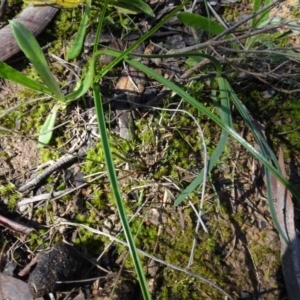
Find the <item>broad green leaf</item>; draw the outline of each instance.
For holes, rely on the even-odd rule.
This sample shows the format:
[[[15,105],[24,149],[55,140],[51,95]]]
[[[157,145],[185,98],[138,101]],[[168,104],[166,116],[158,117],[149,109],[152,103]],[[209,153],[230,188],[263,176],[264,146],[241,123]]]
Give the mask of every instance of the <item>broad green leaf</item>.
[[[0,77],[4,78],[5,79],[10,80],[16,83],[33,90],[44,93],[52,97],[54,96],[50,89],[31,79],[27,77],[20,72],[14,69],[8,65],[3,62],[0,61]]]
[[[226,28],[221,25],[218,23],[208,18],[195,14],[187,12],[182,12],[177,15],[178,19],[183,23],[194,28],[204,30],[210,33],[210,34],[217,35],[223,32]]]
[[[78,57],[82,50],[85,35],[88,23],[90,16],[91,1],[89,0],[88,0],[85,6],[85,10],[77,33],[75,39],[70,48],[67,54],[67,58],[68,60],[72,60]]]
[[[18,22],[14,21],[10,21],[11,28],[14,35],[17,41],[19,46],[26,56],[34,66],[37,71],[42,79],[48,87],[52,92],[55,99],[59,101],[64,102],[64,96],[61,91],[59,86],[54,77],[47,63],[44,55],[38,43],[32,33],[22,24]]]
[[[57,105],[55,105],[52,109],[50,113],[47,117],[40,131],[38,140],[40,143],[37,148],[41,148],[45,145],[49,144],[53,134],[53,129],[55,124],[58,108],[59,110],[59,106]]]

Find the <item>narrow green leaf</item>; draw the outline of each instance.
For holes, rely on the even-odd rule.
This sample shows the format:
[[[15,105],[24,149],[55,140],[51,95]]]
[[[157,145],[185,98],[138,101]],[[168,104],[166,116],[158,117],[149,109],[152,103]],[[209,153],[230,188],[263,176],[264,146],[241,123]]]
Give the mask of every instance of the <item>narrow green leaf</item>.
[[[281,169],[279,165],[276,157],[272,150],[269,146],[264,136],[260,132],[257,128],[256,124],[252,120],[248,111],[238,98],[236,94],[230,85],[226,83],[225,89],[227,89],[234,103],[253,135],[255,140],[259,146],[263,156],[268,160],[272,161],[274,165],[281,174],[282,175]],[[266,179],[267,194],[267,198],[270,211],[273,220],[276,228],[278,232],[287,245],[291,244],[290,243],[287,238],[282,229],[278,220],[275,207],[273,201],[272,191],[272,187],[269,170],[264,167]]]
[[[118,12],[126,15],[131,15],[129,14],[135,15],[141,12],[140,11],[140,10],[130,6],[127,4],[120,4],[120,5],[118,4],[115,8]]]
[[[96,33],[96,35],[94,40],[93,55],[98,49],[99,43],[104,21],[108,4],[110,0],[105,0],[101,12],[97,28]]]
[[[146,33],[124,51],[117,56],[115,54],[116,57],[112,62],[101,71],[101,73],[96,76],[95,81],[96,82],[98,81],[108,72],[118,63],[125,57],[153,34],[170,19],[180,11],[186,3],[186,1],[183,2],[183,3],[179,5],[171,12],[165,17]]]
[[[146,34],[143,36],[136,42],[132,45],[124,52],[120,52],[113,50],[102,50],[94,53],[93,57],[89,62],[89,68],[84,80],[74,91],[65,97],[67,103],[77,99],[86,93],[92,84],[93,80],[98,81],[113,67],[125,57],[129,53],[146,39],[150,36],[170,18],[174,15],[181,9],[184,4],[182,4],[179,6],[160,22],[155,26]],[[103,54],[110,55],[116,57],[113,62],[103,69],[99,75],[94,79],[94,68],[95,62],[98,56]],[[211,58],[216,65],[218,72],[221,72],[220,64],[215,58]],[[203,57],[212,57],[208,56],[202,55]],[[191,55],[197,55],[195,53]]]
[[[233,129],[232,125],[228,125],[212,113],[204,106],[198,101],[180,88],[175,84],[169,81],[154,71],[134,60],[127,58],[126,61],[134,67],[141,71],[142,71],[159,82],[168,87],[179,95],[192,105],[197,108],[204,113],[224,130],[234,138],[245,148],[257,159],[263,164],[266,169],[267,184],[268,194],[268,201],[270,209],[274,222],[279,233],[283,238],[287,244],[289,244],[283,232],[277,219],[276,212],[272,201],[272,196],[269,174],[270,170],[276,177],[286,188],[290,190],[295,197],[300,201],[300,194],[298,190],[287,180],[283,176],[280,170],[273,166],[269,161],[269,156],[264,150],[264,145],[262,148],[263,153],[257,150],[250,144],[245,140]],[[219,85],[219,89],[230,93],[230,95],[233,91],[230,86],[226,79],[217,78]],[[197,188],[197,183],[196,181],[193,188]],[[178,204],[179,202],[177,198],[176,203]],[[188,196],[186,193],[184,196]],[[182,197],[180,200],[182,201]]]
[[[254,28],[259,28],[260,26],[260,24],[262,24],[268,19],[269,15],[270,9],[267,9],[257,16],[251,19],[250,24],[251,27]],[[264,6],[262,5],[267,5],[271,3],[271,0],[264,0],[266,1],[258,0],[253,0],[253,7],[252,12],[254,13],[256,12]],[[259,37],[260,36],[255,36],[248,38],[245,44],[245,49],[251,49],[256,42]]]
[[[10,21],[11,28],[14,35],[17,41],[19,46],[26,56],[34,66],[37,71],[42,79],[48,87],[52,92],[55,99],[59,101],[64,102],[64,96],[61,91],[60,88],[47,64],[45,57],[38,43],[32,33],[22,24],[18,22],[14,21]]]
[[[45,147],[43,146],[49,144],[53,134],[53,129],[55,124],[57,113],[59,106],[57,105],[55,105],[47,117],[40,131],[38,141],[41,143],[38,145],[38,149],[39,148]]]
[[[142,292],[143,296],[143,299],[147,300],[151,298],[144,272],[138,254],[130,228],[127,217],[121,194],[119,187],[117,176],[115,170],[111,151],[108,137],[106,129],[106,125],[100,92],[99,84],[95,83],[93,86],[93,92],[96,111],[99,129],[105,157],[106,164],[113,194],[115,199],[122,226],[129,248],[130,252],[137,274]]]
[[[91,1],[90,0],[86,2],[84,13],[79,26],[75,39],[70,48],[67,54],[67,58],[68,60],[72,60],[78,57],[82,50],[83,46],[84,39],[88,23],[90,16],[91,5]]]
[[[135,54],[131,53],[130,56],[131,57],[153,58],[161,58],[188,57],[202,58],[206,58],[210,60],[214,65],[216,69],[217,77],[221,77],[222,71],[221,65],[218,60],[214,57],[210,55],[202,53],[192,52],[187,52],[183,54],[176,54],[156,55],[149,55]]]
[[[212,91],[212,98],[215,106],[220,117],[224,123],[231,127],[232,127],[232,121],[230,109],[230,103],[227,91],[224,88],[225,84],[223,78],[219,77],[217,79],[219,84],[219,88],[221,95],[221,105],[215,96],[215,91]],[[226,146],[229,134],[226,130],[222,129],[221,136],[216,148],[211,156],[210,160],[208,161],[207,172],[211,172],[211,171],[216,165]],[[190,193],[197,189],[198,189],[202,186],[204,177],[204,169],[202,169],[195,179],[182,191],[173,204],[176,206],[180,205]]]
[[[44,93],[51,96],[52,97],[54,96],[50,89],[31,79],[27,77],[20,72],[14,69],[8,65],[3,62],[0,61],[0,77],[14,82],[30,89],[35,90],[35,91]]]
[[[226,124],[218,117],[214,114],[199,101],[194,98],[186,92],[179,87],[174,83],[166,79],[156,72],[147,67],[139,62],[127,57],[125,61],[134,67],[143,72],[148,76],[151,77],[161,83],[165,86],[169,88],[189,103],[209,117],[213,121],[232,136],[235,139],[245,148],[256,158],[270,171],[275,175],[277,179],[289,189],[299,202],[300,200],[300,194],[298,190],[287,180],[283,177],[280,171],[275,167],[257,150],[242,137],[231,127]],[[184,53],[183,56],[189,56],[189,53]],[[224,79],[227,85],[228,84],[226,79]]]
[[[257,27],[258,25],[263,22],[267,19],[270,11],[270,9],[263,11],[262,13],[251,20],[250,25],[252,27],[258,28]],[[256,12],[260,9],[265,5],[271,4],[272,0],[264,0],[266,1],[258,0],[253,0],[253,7],[252,11],[255,12]]]
[[[210,34],[217,35],[223,32],[226,28],[214,21],[209,18],[203,17],[203,16],[187,12],[182,12],[177,15],[178,19],[183,23],[194,28],[204,30],[210,33]]]

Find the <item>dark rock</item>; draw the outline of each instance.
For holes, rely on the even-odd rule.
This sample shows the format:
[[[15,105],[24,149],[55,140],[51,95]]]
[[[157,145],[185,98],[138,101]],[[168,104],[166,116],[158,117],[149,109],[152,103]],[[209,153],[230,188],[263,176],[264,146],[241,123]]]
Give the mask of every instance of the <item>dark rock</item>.
[[[53,292],[57,289],[56,281],[71,280],[77,272],[80,265],[81,259],[78,254],[73,247],[64,243],[60,243],[55,245],[51,248],[39,253],[37,256],[37,263],[35,268],[29,277],[28,283],[29,289],[32,295],[36,297],[42,296],[48,293]]]

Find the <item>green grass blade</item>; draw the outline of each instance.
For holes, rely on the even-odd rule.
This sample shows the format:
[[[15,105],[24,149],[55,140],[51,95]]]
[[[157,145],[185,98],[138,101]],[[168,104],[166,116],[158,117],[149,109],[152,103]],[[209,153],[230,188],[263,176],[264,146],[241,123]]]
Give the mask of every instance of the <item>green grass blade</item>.
[[[180,194],[175,201],[174,204],[176,206],[180,205],[183,202],[187,196],[195,190],[198,189],[202,186],[203,182],[204,174],[204,170],[202,169],[200,173],[197,176]],[[212,155],[211,158],[208,163],[207,170],[209,173],[212,169],[216,164],[224,150],[225,147],[228,139],[228,134],[226,131],[222,131],[220,139],[217,146]]]
[[[227,83],[226,87],[230,93],[232,99],[235,105],[239,111],[245,122],[252,132],[255,139],[261,150],[262,154],[267,160],[271,160],[279,172],[282,174],[278,162],[275,155],[269,146],[265,138],[256,127],[249,115],[249,114],[246,108],[240,101],[237,96],[229,85]],[[264,167],[265,171],[267,192],[267,198],[270,211],[273,220],[276,228],[278,232],[282,238],[288,245],[290,244],[284,232],[281,227],[277,217],[276,210],[273,201],[272,190],[272,186],[269,171]]]
[[[14,69],[8,65],[3,62],[0,61],[0,77],[14,82],[30,89],[35,90],[35,91],[44,93],[52,97],[54,97],[54,96],[50,89],[31,79],[27,77],[20,72]]]
[[[67,58],[68,60],[72,60],[78,57],[82,50],[83,46],[84,39],[88,23],[90,17],[91,5],[91,0],[88,0],[86,3],[84,12],[83,17],[80,23],[75,39],[70,48],[67,54]]]
[[[184,57],[197,57],[206,58],[210,60],[214,65],[216,69],[217,77],[221,77],[222,71],[221,65],[218,60],[214,57],[210,55],[199,52],[200,53],[194,52],[186,52],[188,53],[180,54],[174,54],[156,55],[152,55],[134,54],[130,54],[130,57],[134,57],[151,58],[160,58],[164,59],[165,58]],[[108,54],[111,55],[116,55],[114,54]]]
[[[259,28],[259,25],[263,23],[267,20],[269,16],[270,8],[262,12],[261,13],[261,14],[251,19],[250,24],[251,27],[254,28]],[[256,12],[265,5],[267,6],[268,5],[271,3],[271,0],[261,1],[263,0],[253,0],[253,7],[252,12],[254,13]],[[255,36],[248,38],[245,44],[245,49],[251,49],[255,42],[257,41],[257,37]]]
[[[266,167],[266,168],[270,170],[286,188],[290,190],[295,197],[300,201],[300,194],[289,181],[286,180],[282,175],[263,155],[244,139],[231,127],[227,125],[218,117],[212,113],[203,105],[197,100],[191,96],[186,92],[176,85],[175,83],[171,82],[160,75],[156,72],[135,60],[129,57],[125,57],[125,61],[130,64],[134,67],[143,72],[148,76],[151,77],[164,85],[169,88],[177,94],[206,115],[235,139]],[[94,61],[97,56],[103,53],[106,54],[116,56],[120,53],[116,52],[118,51],[110,50],[96,52],[93,59]],[[189,56],[196,54],[194,53],[185,53],[180,56]],[[229,84],[224,78],[224,83]],[[204,54],[197,54],[196,55],[201,56]]]
[[[47,63],[44,55],[37,41],[31,32],[22,24],[18,22],[14,21],[10,21],[11,28],[15,38],[19,46],[31,63],[32,63],[42,79],[50,90],[51,90],[55,99],[59,101],[64,102],[64,96],[61,91],[59,86],[54,77]]]
[[[124,205],[122,199],[114,166],[111,151],[107,134],[104,113],[103,108],[100,96],[99,84],[95,83],[93,86],[93,91],[97,117],[105,158],[107,168],[113,194],[115,198],[117,207],[121,222],[131,255],[137,274],[140,285],[142,292],[144,300],[151,299],[151,297],[147,283],[134,241],[127,218]]]
[[[95,63],[98,56],[97,55],[93,55],[92,59],[90,59],[87,74],[86,74],[84,79],[74,91],[65,97],[66,98],[66,102],[70,102],[75,100],[79,98],[85,94],[91,86],[94,80],[94,75]],[[94,46],[93,51],[94,52],[96,51],[98,46],[101,32],[102,25],[104,20],[106,9],[109,2],[109,0],[105,0],[105,2],[103,8],[101,12],[100,19],[98,23]],[[104,54],[105,50],[97,52],[99,55]]]
[[[255,0],[251,1],[253,2],[253,7],[252,11],[254,12],[258,11],[261,6],[262,6],[263,2],[262,0]],[[250,23],[251,25],[251,27],[255,27],[257,24],[257,17],[255,18],[253,18]]]
[[[146,40],[153,34],[171,18],[179,11],[180,11],[185,4],[185,2],[184,2],[171,12],[158,23],[139,39],[130,46],[124,51],[121,53],[107,66],[96,76],[95,81],[96,82],[97,82],[108,72],[117,64],[120,62],[130,53],[137,47]],[[97,55],[96,52],[95,55]]]
[[[94,79],[94,70],[95,62],[98,56],[103,54],[108,55],[115,56],[119,61],[120,56],[125,57],[123,53],[115,50],[111,50],[105,49],[107,50],[101,50],[96,52],[93,56],[89,63],[88,73],[87,73],[83,82],[79,85],[77,89],[65,97],[67,103],[75,100],[84,95],[88,90],[92,84],[93,81],[99,81],[104,74],[109,71],[105,69],[99,76]],[[217,74],[221,74],[222,70],[221,71],[221,66],[217,59],[209,55],[200,53],[188,53],[186,54],[182,54],[160,55],[132,55],[139,57],[148,57],[153,58],[157,57],[164,58],[172,57],[193,56],[204,57],[210,59],[214,64],[216,68]]]
[[[223,88],[220,93],[221,99],[221,106],[216,97],[214,91],[212,97],[212,98],[217,109],[219,115],[223,122],[232,128],[232,121],[230,109],[230,103],[228,93]],[[228,132],[222,129],[221,136],[216,148],[211,156],[210,160],[209,160],[207,168],[207,172],[210,172],[217,162],[222,154],[227,143],[228,137],[229,136]],[[176,206],[180,205],[190,193],[197,189],[201,187],[203,183],[204,173],[204,169],[202,169],[195,179],[185,188],[177,198],[174,203],[175,207]],[[224,86],[223,78],[219,78],[219,86]]]
[[[198,29],[204,30],[211,34],[216,35],[217,35],[223,32],[226,28],[220,24],[210,19],[203,16],[187,12],[182,12],[177,15],[178,19],[184,24],[192,27]]]
[[[244,105],[241,102],[232,88],[229,84],[228,82],[227,82],[225,87],[228,91],[233,102],[243,118],[245,122],[252,132],[255,139],[259,145],[261,149],[263,149],[267,154],[269,160],[270,158],[275,166],[276,166],[277,170],[281,172],[281,169],[278,163],[278,161],[275,155],[272,150],[269,146],[265,138],[261,135],[260,131],[256,129],[256,125],[253,122],[248,111]]]
[[[258,16],[252,19],[250,23],[251,25],[251,27],[256,27],[267,19],[268,19],[268,14],[269,16],[270,9],[266,9],[268,10],[262,12],[261,15]],[[255,12],[256,12],[265,5],[265,6],[270,4],[273,1],[271,0],[264,0],[266,1],[258,0],[253,0],[253,7],[252,11]]]
[[[160,75],[156,72],[150,69],[144,65],[130,58],[125,58],[126,62],[139,70],[143,72],[148,76],[151,77],[164,85],[169,88],[189,103],[209,117],[213,121],[232,136],[235,139],[245,148],[256,158],[270,171],[274,174],[281,183],[285,185],[286,188],[290,190],[295,197],[300,201],[300,194],[294,186],[287,180],[282,176],[281,172],[276,168],[257,150],[243,138],[231,127],[226,124],[218,117],[202,104],[179,87],[174,83],[166,79]],[[224,79],[224,82],[229,85],[226,79]],[[186,53],[183,55],[188,56]]]
[[[98,47],[100,39],[101,32],[103,25],[105,17],[106,11],[109,1],[110,0],[105,0],[103,7],[101,11],[100,17],[97,28],[96,35],[94,40],[93,55],[98,49]]]

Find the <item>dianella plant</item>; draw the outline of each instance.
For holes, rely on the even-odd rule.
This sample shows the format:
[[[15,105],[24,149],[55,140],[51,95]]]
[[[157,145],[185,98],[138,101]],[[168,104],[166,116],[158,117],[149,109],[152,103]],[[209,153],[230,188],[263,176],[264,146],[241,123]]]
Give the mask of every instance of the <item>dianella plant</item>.
[[[191,52],[177,53],[171,53],[164,55],[142,55],[132,54],[133,50],[139,46],[170,19],[175,16],[183,23],[195,29],[201,29],[211,36],[213,41],[218,42],[221,38],[234,49],[250,49],[255,44],[264,42],[262,36],[250,37],[244,40],[242,47],[232,36],[232,30],[228,29],[225,24],[188,12],[180,12],[185,4],[177,7],[134,43],[122,52],[106,49],[98,51],[97,47],[105,16],[106,8],[110,3],[106,1],[103,5],[96,34],[93,54],[88,63],[88,70],[84,78],[80,79],[72,92],[65,96],[50,70],[42,50],[34,37],[23,25],[13,21],[9,22],[20,47],[39,74],[44,84],[39,83],[29,78],[2,62],[0,64],[0,76],[36,91],[47,95],[55,100],[51,111],[45,121],[39,134],[39,141],[40,145],[48,144],[51,140],[57,112],[65,109],[70,102],[83,97],[88,90],[92,90],[93,93],[102,145],[104,150],[107,168],[112,189],[126,238],[135,267],[143,295],[145,300],[151,298],[143,270],[128,223],[115,169],[106,127],[99,83],[104,76],[120,62],[124,61],[158,82],[179,96],[201,113],[205,115],[221,128],[222,132],[218,143],[204,167],[187,187],[182,191],[175,201],[176,206],[180,205],[191,193],[204,185],[208,174],[216,165],[226,146],[230,136],[251,153],[265,167],[269,206],[276,228],[284,240],[289,243],[288,239],[279,224],[273,205],[270,177],[270,172],[300,201],[300,194],[290,182],[283,177],[276,157],[263,135],[257,128],[246,107],[235,92],[230,83],[223,75],[222,64],[214,57],[205,53],[199,49]],[[190,95],[184,88],[165,78],[150,68],[139,62],[139,57],[150,58],[184,57],[197,61],[208,59],[214,67],[216,75],[211,79],[217,88],[211,91],[211,98],[215,107],[216,114],[210,111],[200,100]],[[86,29],[90,14],[90,5],[87,1],[79,31],[67,55],[69,60],[75,59],[81,52]],[[251,18],[251,26],[258,28],[284,21],[274,18],[269,18],[268,14],[271,6],[267,4],[266,8],[256,1]],[[234,106],[248,127],[252,132],[256,142],[261,150],[256,149],[234,130],[231,108]],[[135,0],[128,2],[114,2],[113,5],[128,13],[142,12],[153,17],[152,9],[142,1]],[[98,57],[104,53],[115,58],[107,66],[97,69],[96,64]],[[294,56],[299,56],[295,51]],[[272,47],[271,43],[267,44]]]

